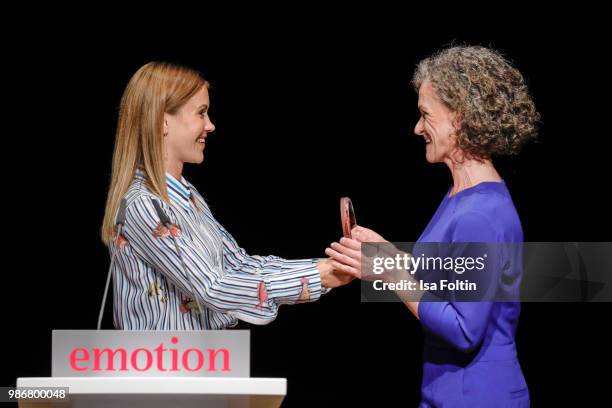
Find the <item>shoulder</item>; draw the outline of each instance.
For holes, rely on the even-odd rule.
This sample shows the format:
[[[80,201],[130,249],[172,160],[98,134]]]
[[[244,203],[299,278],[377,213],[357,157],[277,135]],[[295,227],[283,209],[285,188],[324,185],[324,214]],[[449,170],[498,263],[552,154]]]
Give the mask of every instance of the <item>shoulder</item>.
[[[497,238],[497,231],[494,220],[490,216],[490,214],[473,209],[457,212],[451,224],[452,236],[452,241],[457,242],[468,242],[495,241]]]
[[[520,220],[508,190],[504,188],[488,189],[464,198],[459,205],[454,218],[455,235],[467,240],[478,241],[522,241],[522,230]]]
[[[148,223],[152,222],[157,223],[160,218],[158,215],[156,207],[154,203],[157,202],[162,211],[170,218],[173,223],[176,223],[176,216],[173,207],[167,202],[150,191],[143,180],[135,179],[126,193],[124,197],[126,200],[126,224],[147,222]]]

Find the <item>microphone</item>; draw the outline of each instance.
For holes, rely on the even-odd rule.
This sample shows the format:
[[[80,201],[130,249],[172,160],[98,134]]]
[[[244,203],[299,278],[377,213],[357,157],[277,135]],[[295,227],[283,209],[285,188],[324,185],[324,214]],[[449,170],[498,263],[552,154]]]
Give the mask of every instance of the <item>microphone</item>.
[[[173,229],[173,226],[170,219],[167,215],[163,210],[158,200],[152,200],[153,205],[157,214],[160,219],[161,223],[168,229],[172,238],[178,255],[181,262],[182,269],[185,276],[190,286],[200,314],[201,314],[203,310],[201,306],[194,286],[189,274],[181,251],[176,236],[172,233]]]
[[[160,203],[156,200],[152,200],[152,202],[157,214],[160,219],[161,223],[168,228],[171,223],[170,219],[169,218],[165,213],[161,207]]]
[[[97,330],[100,330],[104,312],[105,305],[106,301],[111,278],[112,271],[118,250],[113,252],[111,257],[111,261],[109,266],[106,283],[98,320],[97,326]],[[127,200],[123,198],[120,203],[120,205],[117,213],[115,225],[117,233],[114,242],[110,244],[118,245],[122,230],[125,223]]]

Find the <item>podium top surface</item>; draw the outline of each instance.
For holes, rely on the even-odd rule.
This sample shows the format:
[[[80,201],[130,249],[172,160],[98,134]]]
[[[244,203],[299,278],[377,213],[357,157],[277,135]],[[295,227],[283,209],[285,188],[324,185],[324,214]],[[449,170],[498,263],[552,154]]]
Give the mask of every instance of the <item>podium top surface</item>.
[[[193,377],[55,377],[27,377],[17,379],[16,387],[69,387],[69,395],[99,395],[103,394],[116,395],[126,394],[151,395],[254,395],[285,396],[287,389],[286,378],[235,378]]]

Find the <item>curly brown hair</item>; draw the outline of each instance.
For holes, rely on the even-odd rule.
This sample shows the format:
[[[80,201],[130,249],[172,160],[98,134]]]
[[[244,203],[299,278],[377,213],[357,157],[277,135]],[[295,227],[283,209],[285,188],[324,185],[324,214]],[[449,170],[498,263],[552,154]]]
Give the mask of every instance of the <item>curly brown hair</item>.
[[[537,126],[540,118],[522,75],[498,51],[478,46],[454,46],[438,52],[420,62],[414,74],[412,82],[417,92],[423,82],[429,82],[442,102],[460,116],[460,128],[456,133],[458,147],[470,157],[481,159],[487,159],[493,156],[517,154],[525,142],[537,136]]]

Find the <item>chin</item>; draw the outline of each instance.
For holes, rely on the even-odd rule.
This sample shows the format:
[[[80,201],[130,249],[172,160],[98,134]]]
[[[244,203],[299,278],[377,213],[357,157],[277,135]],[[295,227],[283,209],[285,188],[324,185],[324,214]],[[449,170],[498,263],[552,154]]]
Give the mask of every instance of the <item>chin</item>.
[[[431,164],[440,163],[444,161],[441,158],[437,157],[431,157],[428,155],[426,155],[426,161]]]
[[[204,160],[204,155],[202,154],[198,155],[200,156],[195,156],[185,161],[186,163],[195,164],[201,164]]]

